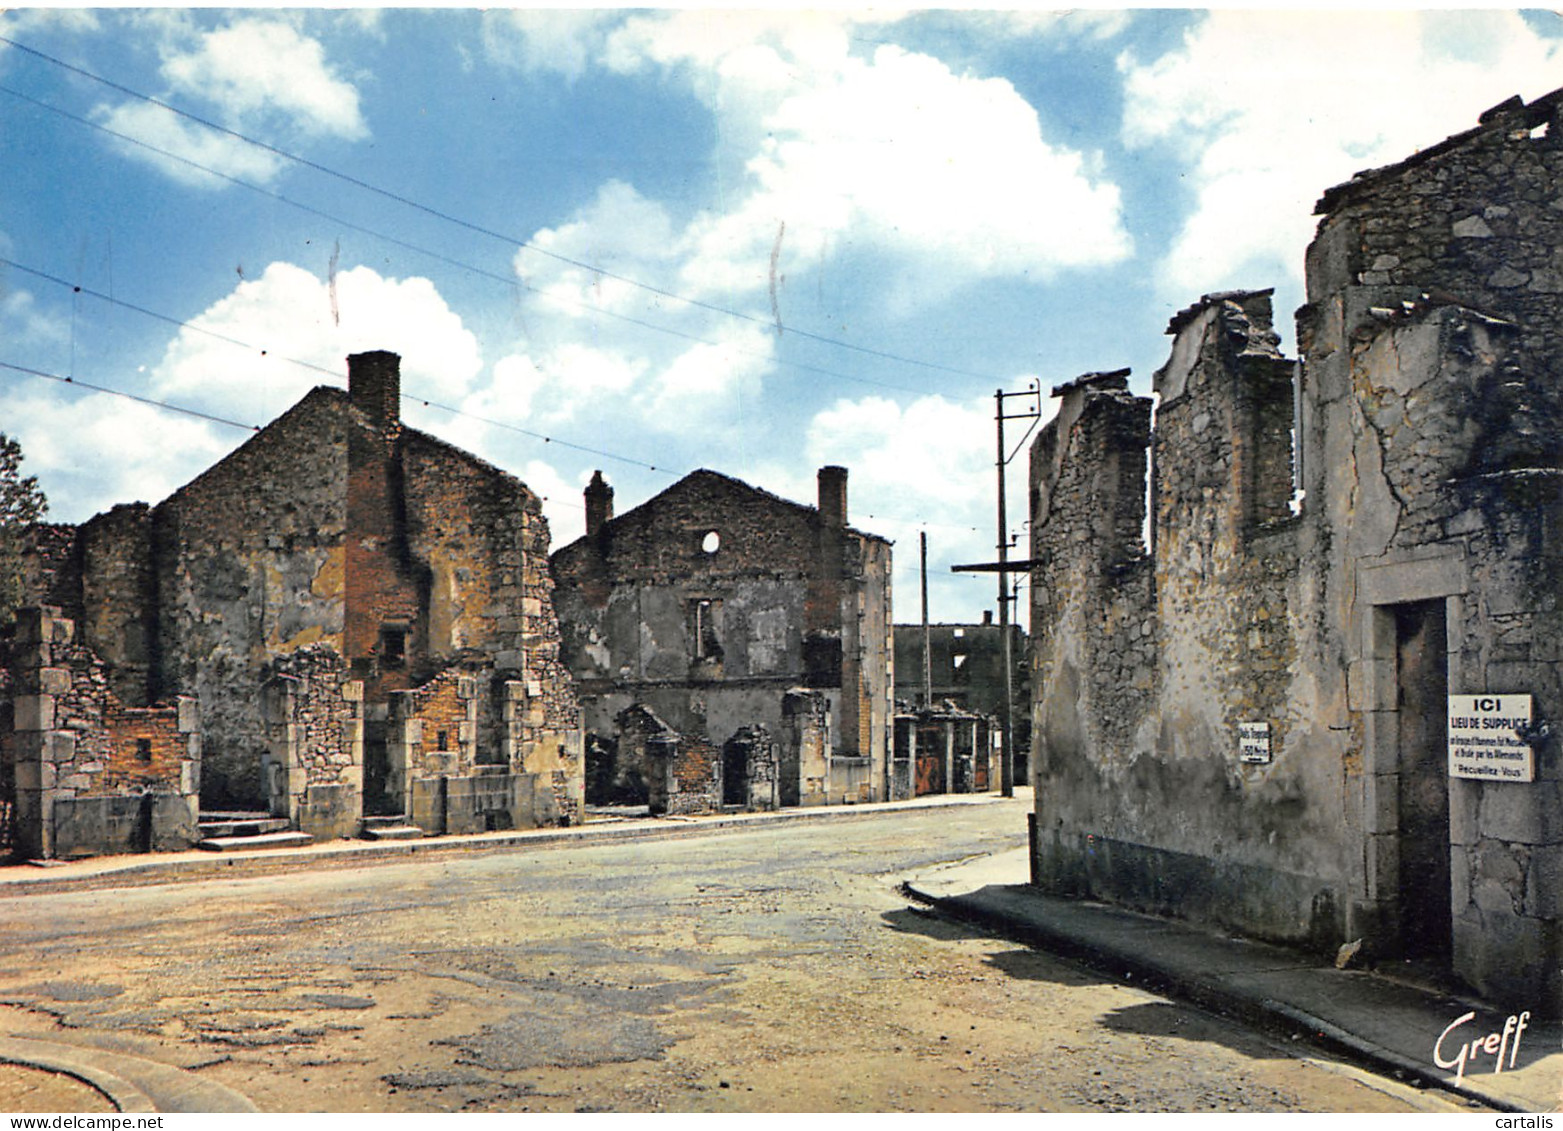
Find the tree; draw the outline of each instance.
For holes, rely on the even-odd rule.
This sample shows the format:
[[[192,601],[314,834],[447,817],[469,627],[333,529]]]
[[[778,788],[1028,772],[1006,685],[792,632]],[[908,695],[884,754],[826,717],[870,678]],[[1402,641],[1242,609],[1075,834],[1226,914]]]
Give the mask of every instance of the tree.
[[[24,537],[28,527],[42,520],[47,511],[47,500],[34,477],[21,475],[22,451],[20,444],[0,432],[0,625],[8,624],[25,597],[22,551]]]

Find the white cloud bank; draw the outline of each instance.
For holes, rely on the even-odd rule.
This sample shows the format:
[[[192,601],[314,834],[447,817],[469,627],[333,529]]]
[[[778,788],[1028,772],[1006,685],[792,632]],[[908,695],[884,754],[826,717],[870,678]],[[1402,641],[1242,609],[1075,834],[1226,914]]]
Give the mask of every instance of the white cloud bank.
[[[356,88],[336,74],[319,42],[279,19],[248,17],[192,37],[180,21],[164,21],[161,73],[171,92],[163,100],[192,110],[230,129],[286,145],[326,138],[359,140],[368,136]],[[280,156],[146,102],[99,105],[94,114],[103,126],[184,160],[176,160],[134,145],[123,146],[127,154],[149,162],[180,182],[199,187],[219,187],[225,183],[192,167],[193,162],[232,177],[265,183],[275,178],[287,164]]]
[[[1286,273],[1299,281],[1304,253],[1316,222],[1311,209],[1323,191],[1361,170],[1394,162],[1476,124],[1478,113],[1516,93],[1531,99],[1556,87],[1563,75],[1560,41],[1538,34],[1517,12],[1347,11],[1290,12],[1217,10],[1188,31],[1179,48],[1148,62],[1128,52],[1119,59],[1127,93],[1123,136],[1130,146],[1168,145],[1187,155],[1196,203],[1158,272],[1158,284],[1173,301]]]
[[[403,391],[450,403],[464,398],[483,365],[477,342],[429,281],[419,277],[397,280],[360,265],[324,280],[296,265],[280,262],[269,265],[259,278],[243,282],[197,317],[170,344],[152,377],[157,395],[247,423],[265,424],[317,384],[345,384],[347,354],[385,348],[401,355]],[[244,350],[226,338],[255,347]]]
[[[909,312],[981,279],[1049,277],[1123,262],[1131,252],[1118,190],[1098,169],[1099,157],[1048,141],[1035,111],[1006,79],[957,72],[938,59],[885,43],[865,56],[853,40],[854,18],[833,12],[678,11],[634,14],[495,13],[485,18],[485,43],[492,62],[576,76],[593,66],[621,74],[659,74],[678,81],[714,115],[721,205],[684,218],[627,183],[611,182],[566,222],[536,233],[530,244],[576,265],[525,250],[515,267],[529,288],[526,341],[494,367],[498,380],[488,399],[519,407],[540,427],[630,414],[654,432],[685,435],[736,420],[761,392],[792,314],[788,279],[814,278],[826,262],[873,262],[879,274],[859,287],[854,299]],[[622,279],[651,282],[668,292],[743,312],[759,321],[740,321],[632,286]],[[703,463],[731,454],[709,446]],[[672,331],[659,336],[630,319]]]

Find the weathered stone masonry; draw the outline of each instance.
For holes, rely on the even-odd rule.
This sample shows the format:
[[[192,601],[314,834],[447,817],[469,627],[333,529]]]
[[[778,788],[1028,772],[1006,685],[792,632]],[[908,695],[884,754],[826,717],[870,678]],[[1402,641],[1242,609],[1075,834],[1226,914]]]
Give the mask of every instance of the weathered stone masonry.
[[[595,767],[592,779],[602,801],[669,803],[676,792],[687,807],[698,791],[705,807],[816,804],[887,798],[887,759],[891,698],[889,543],[847,526],[846,469],[826,468],[819,473],[819,508],[800,506],[711,471],[696,471],[648,502],[615,519],[611,490],[598,474],[585,491],[588,534],[553,555],[565,652],[582,698]],[[641,764],[640,738],[619,730],[624,711],[641,706],[681,739],[677,748],[699,765],[676,770],[677,791],[663,790],[662,769]],[[819,712],[822,740],[800,718],[813,710]],[[766,737],[741,734],[745,727],[763,728]],[[753,752],[775,748],[775,763]]]
[[[319,387],[235,452],[156,507],[121,506],[77,528],[39,527],[28,569],[37,594],[58,601],[78,624],[78,641],[101,659],[105,678],[125,703],[153,703],[179,693],[194,699],[203,746],[202,803],[209,809],[270,810],[316,836],[352,835],[365,813],[406,814],[434,832],[579,820],[583,790],[579,711],[560,652],[547,560],[548,534],[537,497],[511,476],[399,421],[399,359],[378,351],[349,358],[349,391]],[[421,694],[443,711],[448,684],[466,689],[459,725],[430,727],[435,744],[443,731],[459,758],[434,757],[417,736],[423,705],[392,716],[398,695]]]
[[[1527,1008],[1563,1011],[1563,792],[1557,720],[1563,717],[1563,611],[1557,606],[1563,548],[1563,125],[1555,119],[1563,91],[1526,106],[1517,100],[1488,113],[1476,129],[1328,192],[1307,264],[1308,304],[1298,313],[1300,364],[1278,354],[1265,291],[1210,296],[1172,320],[1173,355],[1155,377],[1158,406],[1127,392],[1126,374],[1093,375],[1060,389],[1059,415],[1033,446],[1035,881],[1054,890],[1087,893],[1268,937],[1329,947],[1361,937],[1370,956],[1409,956],[1444,964],[1484,994]],[[1446,696],[1489,693],[1533,696],[1534,782],[1454,779],[1446,772]],[[1239,724],[1267,724],[1270,761],[1239,759]],[[1146,450],[1152,453],[1150,547],[1141,545]]]
[[[5,694],[0,697],[0,781],[13,801],[14,834],[18,851],[31,859],[107,851],[130,852],[186,847],[194,837],[202,751],[193,700],[182,698],[166,706],[139,708],[125,705],[111,686],[106,665],[77,639],[75,625],[53,606],[23,608],[9,637],[0,643]]]

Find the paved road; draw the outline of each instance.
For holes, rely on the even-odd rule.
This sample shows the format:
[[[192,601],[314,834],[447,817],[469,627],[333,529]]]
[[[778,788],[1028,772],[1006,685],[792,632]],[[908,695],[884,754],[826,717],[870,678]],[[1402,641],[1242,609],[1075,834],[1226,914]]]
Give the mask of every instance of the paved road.
[[[1426,1110],[1444,1101],[1317,1059],[1228,1023],[914,909],[895,890],[899,879],[938,863],[1013,847],[1023,841],[1024,803],[1013,801],[670,839],[491,854],[282,875],[0,900],[0,1033],[108,1049],[171,1064],[246,1094],[264,1110],[916,1110]]]

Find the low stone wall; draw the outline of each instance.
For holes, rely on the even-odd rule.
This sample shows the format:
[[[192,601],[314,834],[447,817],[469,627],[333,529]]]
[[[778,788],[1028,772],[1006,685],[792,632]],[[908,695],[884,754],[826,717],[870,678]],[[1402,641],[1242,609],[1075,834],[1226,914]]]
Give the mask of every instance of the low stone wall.
[[[105,662],[75,641],[75,625],[52,606],[19,610],[13,632],[6,646],[10,727],[0,745],[14,790],[13,833],[15,851],[34,858],[180,849],[195,843],[201,748],[192,699],[180,699],[174,706],[126,708],[112,688]]]

